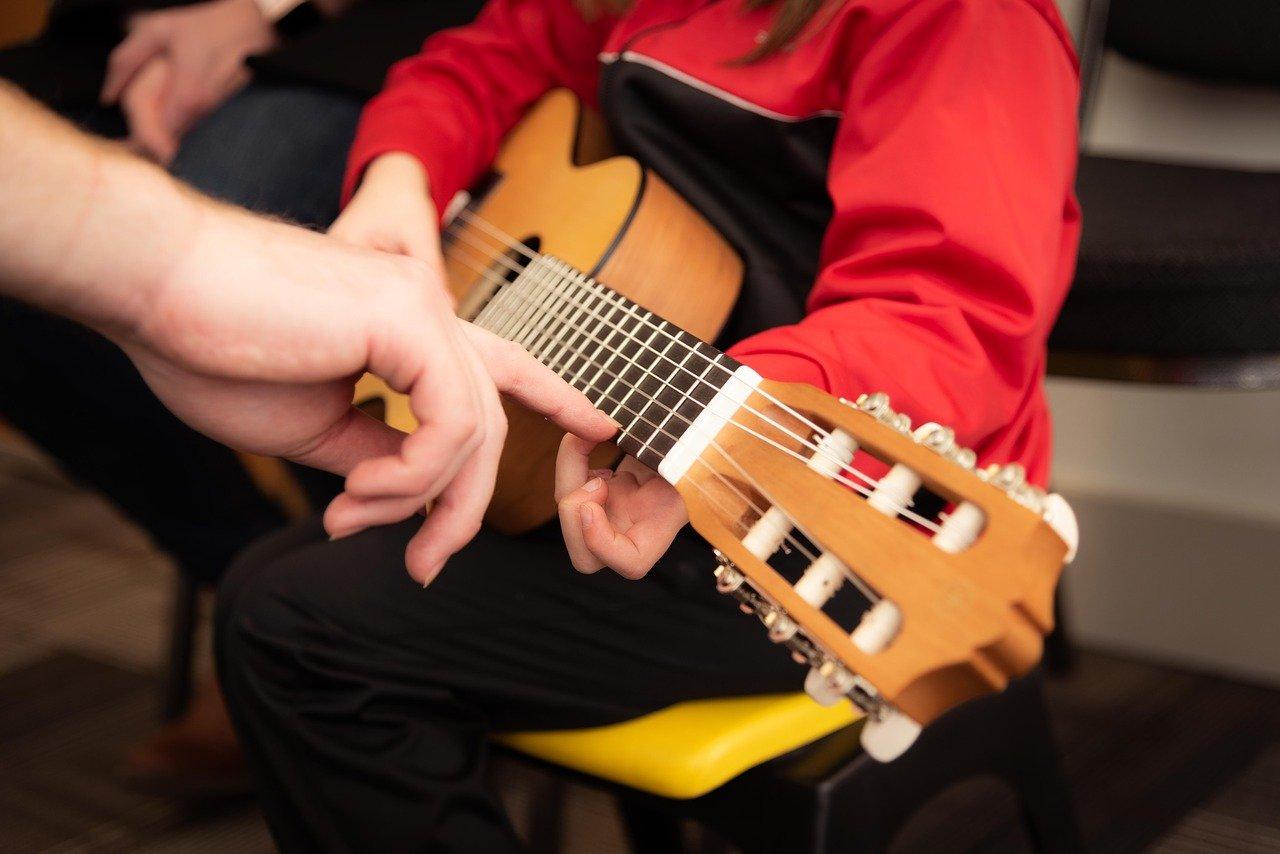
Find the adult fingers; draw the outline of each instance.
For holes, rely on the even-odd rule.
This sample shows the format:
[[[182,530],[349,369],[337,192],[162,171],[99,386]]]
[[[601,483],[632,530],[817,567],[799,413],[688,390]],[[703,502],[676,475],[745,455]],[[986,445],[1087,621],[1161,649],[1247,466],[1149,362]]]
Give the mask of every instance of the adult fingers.
[[[353,407],[334,424],[305,448],[290,455],[291,459],[303,464],[338,474],[345,475],[364,461],[395,456],[399,453],[406,436],[402,433]]]
[[[116,103],[128,83],[141,68],[165,48],[165,35],[160,28],[152,26],[141,26],[133,30],[110,54],[107,64],[107,70],[100,94],[101,104],[108,105]]]
[[[220,79],[194,59],[178,55],[173,61],[172,81],[167,90],[163,108],[163,120],[179,136],[183,135],[224,96],[236,90],[248,80],[248,72],[238,68],[228,79]]]
[[[449,558],[473,539],[480,528],[494,488],[504,437],[501,431],[490,430],[485,443],[468,461],[454,479],[446,486],[429,512],[425,523],[408,545],[406,551],[406,566],[411,576],[424,585],[434,579]]]
[[[567,431],[588,440],[598,442],[609,438],[617,432],[618,424],[599,411],[579,392],[517,345],[468,323],[459,321],[497,388],[528,408],[543,415]]]
[[[344,491],[332,500],[324,513],[323,522],[326,532],[334,539],[350,536],[371,527],[396,523],[426,509],[427,503],[423,497],[388,497],[369,499],[357,499]]]
[[[171,66],[165,57],[153,57],[131,79],[121,95],[120,104],[130,129],[129,143],[144,154],[162,162],[168,162],[176,151],[177,141],[163,120],[162,111],[163,98],[171,78]]]
[[[428,348],[410,363],[417,366],[406,379],[403,356],[375,353],[368,368],[393,388],[409,394],[410,406],[420,425],[404,442],[397,456],[371,460],[356,467],[347,479],[346,489],[357,497],[426,495],[433,498],[451,480],[484,440],[486,410],[483,396],[488,380],[464,342],[448,340],[452,327],[446,325],[441,336],[433,336],[430,328],[415,329],[411,337],[417,345]]]

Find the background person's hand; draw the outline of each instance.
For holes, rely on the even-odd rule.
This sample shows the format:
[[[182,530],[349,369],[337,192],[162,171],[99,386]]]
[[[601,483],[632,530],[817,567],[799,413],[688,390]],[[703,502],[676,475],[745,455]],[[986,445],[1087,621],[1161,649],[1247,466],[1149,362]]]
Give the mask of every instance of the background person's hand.
[[[206,213],[189,250],[182,253],[133,327],[113,333],[161,400],[192,427],[232,447],[294,460],[347,475],[346,490],[329,506],[324,523],[333,536],[345,536],[374,525],[404,520],[435,500],[426,522],[407,547],[406,562],[411,575],[425,584],[477,531],[491,495],[506,426],[498,395],[499,390],[593,442],[608,438],[616,427],[583,397],[517,346],[456,319],[433,267],[422,262],[349,246],[322,236],[219,207]],[[351,407],[354,381],[367,369],[408,395],[421,427],[408,438]]]
[[[120,107],[126,119],[130,134],[127,142],[130,148],[161,163],[169,163],[177,153],[179,139],[165,121],[164,100],[171,76],[170,62],[166,56],[156,56],[149,60],[137,73],[126,88],[120,98]]]
[[[654,472],[631,457],[625,458],[616,471],[589,469],[589,454],[597,443],[569,434],[562,443],[557,460],[555,495],[564,539],[573,565],[580,572],[593,573],[606,566],[628,579],[641,579],[664,554],[688,519],[683,499],[674,488]]]
[[[416,258],[441,268],[438,215],[427,189],[427,175],[421,163],[410,154],[394,152],[378,157],[369,165],[354,196],[329,230],[331,235],[351,244]]]
[[[130,114],[131,143],[157,160],[167,163],[181,138],[193,124],[224,101],[251,79],[244,60],[275,45],[278,37],[253,0],[208,0],[188,6],[134,14],[128,21],[128,35],[111,53],[100,99],[108,104],[126,100],[130,88],[146,80],[141,74],[157,56],[169,60],[169,76],[162,95],[160,117],[173,145],[156,145],[156,133],[140,134]]]

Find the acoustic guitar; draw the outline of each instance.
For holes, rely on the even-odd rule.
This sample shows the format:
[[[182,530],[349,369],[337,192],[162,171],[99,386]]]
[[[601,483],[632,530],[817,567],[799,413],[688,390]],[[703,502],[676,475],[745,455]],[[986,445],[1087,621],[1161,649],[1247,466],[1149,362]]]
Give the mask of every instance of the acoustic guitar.
[[[1019,465],[977,467],[974,451],[957,445],[953,430],[931,422],[916,427],[879,392],[844,401],[807,385],[769,381],[710,345],[734,304],[741,283],[742,264],[727,243],[659,177],[629,158],[609,156],[603,126],[568,93],[557,90],[538,103],[505,140],[488,182],[451,204],[443,237],[447,273],[463,318],[523,346],[622,425],[614,448],[597,449],[596,466],[615,462],[620,450],[654,469],[683,495],[693,527],[715,548],[715,583],[809,669],[805,690],[824,705],[848,699],[864,711],[863,745],[876,759],[889,760],[910,746],[921,727],[964,700],[1001,688],[1036,664],[1053,621],[1052,600],[1059,573],[1076,549],[1076,520],[1066,502],[1027,483]],[[559,431],[542,419],[509,404],[510,436],[487,521],[501,532],[521,533],[554,517],[553,474]],[[357,388],[357,401],[380,400],[388,423],[407,431],[416,426],[404,401],[371,376]],[[855,602],[858,618],[845,625],[831,615],[834,601]],[[861,452],[884,463],[888,472],[877,479],[864,473]]]

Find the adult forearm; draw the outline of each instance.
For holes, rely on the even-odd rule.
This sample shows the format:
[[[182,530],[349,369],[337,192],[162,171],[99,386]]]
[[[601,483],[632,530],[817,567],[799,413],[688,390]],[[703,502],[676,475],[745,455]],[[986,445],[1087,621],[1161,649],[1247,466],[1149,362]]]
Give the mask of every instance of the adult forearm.
[[[0,83],[0,292],[100,327],[128,327],[142,317],[167,271],[191,242],[208,207],[161,170],[127,153],[121,147],[88,137],[6,85]]]

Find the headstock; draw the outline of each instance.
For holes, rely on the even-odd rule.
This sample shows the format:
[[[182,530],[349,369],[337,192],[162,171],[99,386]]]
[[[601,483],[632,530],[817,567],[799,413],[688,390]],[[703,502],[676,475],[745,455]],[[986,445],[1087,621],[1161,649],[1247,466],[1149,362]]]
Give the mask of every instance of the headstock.
[[[810,386],[760,381],[735,411],[724,413],[708,443],[678,483],[694,526],[718,551],[717,585],[761,619],[773,641],[788,645],[798,661],[811,667],[805,690],[825,705],[847,697],[868,713],[862,741],[875,758],[891,759],[907,748],[921,727],[964,700],[1003,688],[1010,679],[1026,673],[1040,658],[1044,636],[1053,626],[1053,594],[1062,566],[1075,555],[1075,520],[1066,502],[1027,483],[1019,465],[975,468],[976,454],[957,445],[951,429],[930,423],[913,430],[909,418],[893,411],[885,394],[864,395],[855,402],[838,400]],[[865,453],[884,464],[884,474],[871,478]]]

